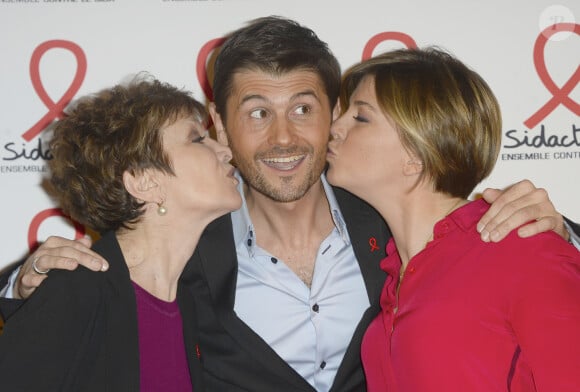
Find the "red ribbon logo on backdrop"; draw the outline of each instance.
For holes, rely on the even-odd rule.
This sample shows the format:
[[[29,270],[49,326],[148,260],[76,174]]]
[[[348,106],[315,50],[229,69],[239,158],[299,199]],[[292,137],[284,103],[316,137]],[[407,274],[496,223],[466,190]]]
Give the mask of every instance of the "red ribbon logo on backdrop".
[[[226,38],[222,37],[208,41],[200,50],[196,64],[196,72],[199,83],[204,93],[209,101],[213,101],[213,93],[211,85],[208,79],[208,74],[207,70],[208,64],[208,59],[213,51],[221,46],[224,42]],[[363,50],[362,61],[372,57],[373,52],[381,42],[390,41],[398,41],[409,48],[417,47],[416,43],[412,37],[404,33],[398,32],[382,32],[374,36],[368,41]]]
[[[382,32],[370,38],[363,50],[362,57],[363,61],[368,59],[372,57],[374,51],[379,44],[386,41],[399,41],[408,48],[416,48],[417,44],[412,37],[404,33],[398,32]]]
[[[568,81],[559,89],[550,76],[547,70],[544,57],[545,47],[550,37],[558,32],[565,31],[574,32],[580,35],[580,25],[571,23],[559,23],[548,27],[541,32],[536,41],[534,47],[534,64],[539,77],[544,85],[552,95],[552,98],[535,113],[531,117],[524,121],[524,125],[530,129],[533,128],[553,111],[558,105],[562,104],[575,114],[580,116],[580,105],[568,96],[578,84],[580,80],[580,66],[577,67],[574,73]]]
[[[65,117],[63,110],[80,88],[85,76],[87,67],[87,62],[86,57],[82,49],[76,44],[72,42],[63,40],[51,40],[40,44],[34,51],[30,63],[30,73],[32,84],[37,94],[45,105],[49,110],[40,120],[21,136],[27,141],[30,141],[40,133],[55,119]],[[59,100],[55,102],[49,97],[42,83],[40,76],[40,61],[43,56],[49,49],[59,48],[67,50],[73,53],[77,62],[77,69],[73,80],[70,86]]]
[[[203,91],[209,101],[213,101],[213,93],[211,84],[208,78],[207,65],[208,67],[208,59],[211,53],[217,48],[222,45],[226,38],[218,38],[208,41],[201,49],[198,55],[196,65],[196,72],[198,80]]]
[[[30,252],[34,252],[39,245],[38,236],[39,227],[43,221],[52,216],[57,216],[64,217],[70,219],[67,215],[65,215],[61,209],[57,208],[50,208],[52,209],[47,209],[40,212],[33,218],[30,224],[28,232],[28,243]],[[74,226],[75,230],[75,239],[81,239],[85,234],[85,230],[84,226],[79,223],[75,221],[71,220]]]

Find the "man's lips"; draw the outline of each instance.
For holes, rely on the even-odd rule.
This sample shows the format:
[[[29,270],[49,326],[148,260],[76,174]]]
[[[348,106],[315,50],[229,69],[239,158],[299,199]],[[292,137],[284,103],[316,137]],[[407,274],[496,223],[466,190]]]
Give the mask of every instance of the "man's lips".
[[[305,159],[306,155],[301,153],[300,155],[296,155],[281,157],[273,157],[261,158],[260,161],[265,165],[271,168],[278,170],[285,171],[289,171],[295,168]]]

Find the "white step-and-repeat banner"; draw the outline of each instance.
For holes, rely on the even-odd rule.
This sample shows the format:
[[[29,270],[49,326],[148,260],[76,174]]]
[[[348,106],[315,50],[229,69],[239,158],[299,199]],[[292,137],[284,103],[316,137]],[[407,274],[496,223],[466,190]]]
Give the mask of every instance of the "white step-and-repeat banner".
[[[148,71],[158,78],[194,92],[198,99],[205,101],[212,92],[205,74],[206,60],[224,35],[257,16],[284,15],[310,27],[333,49],[344,69],[365,57],[396,47],[438,45],[453,53],[480,73],[492,87],[502,106],[504,122],[503,147],[494,173],[476,191],[481,191],[485,186],[504,187],[520,179],[530,178],[536,185],[547,189],[559,211],[580,222],[580,19],[580,1],[568,0],[557,3],[542,0],[486,1],[442,0],[438,1],[334,0],[0,0],[0,205],[3,210],[0,229],[0,269],[24,256],[35,243],[54,233],[71,238],[83,234],[83,228],[63,218],[59,209],[44,192],[42,182],[47,173],[45,160],[50,159],[44,127],[61,116],[67,103],[74,98],[114,84],[139,71]]]

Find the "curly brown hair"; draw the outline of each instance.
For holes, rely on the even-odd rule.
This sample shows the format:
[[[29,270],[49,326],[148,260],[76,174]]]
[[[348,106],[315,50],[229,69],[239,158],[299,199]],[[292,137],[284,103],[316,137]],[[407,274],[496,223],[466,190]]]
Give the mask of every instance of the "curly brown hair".
[[[62,208],[73,219],[98,232],[128,228],[139,219],[143,212],[143,204],[128,193],[124,186],[122,174],[126,171],[137,174],[148,168],[154,168],[169,174],[174,174],[171,163],[164,152],[160,130],[182,118],[192,116],[204,124],[207,117],[205,107],[188,92],[157,80],[142,73],[126,84],[119,84],[79,99],[67,110],[67,116],[53,124],[53,134],[50,144],[52,159],[48,162],[51,173],[50,181],[52,189]]]

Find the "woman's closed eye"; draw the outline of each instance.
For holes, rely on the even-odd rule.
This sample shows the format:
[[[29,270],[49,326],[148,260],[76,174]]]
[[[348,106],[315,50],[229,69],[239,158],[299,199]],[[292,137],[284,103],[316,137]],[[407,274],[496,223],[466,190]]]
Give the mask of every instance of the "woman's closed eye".
[[[369,122],[368,119],[360,115],[355,115],[352,117],[356,120],[354,121],[367,123]]]
[[[192,140],[193,143],[202,143],[204,139],[208,136],[208,132],[207,131]]]

